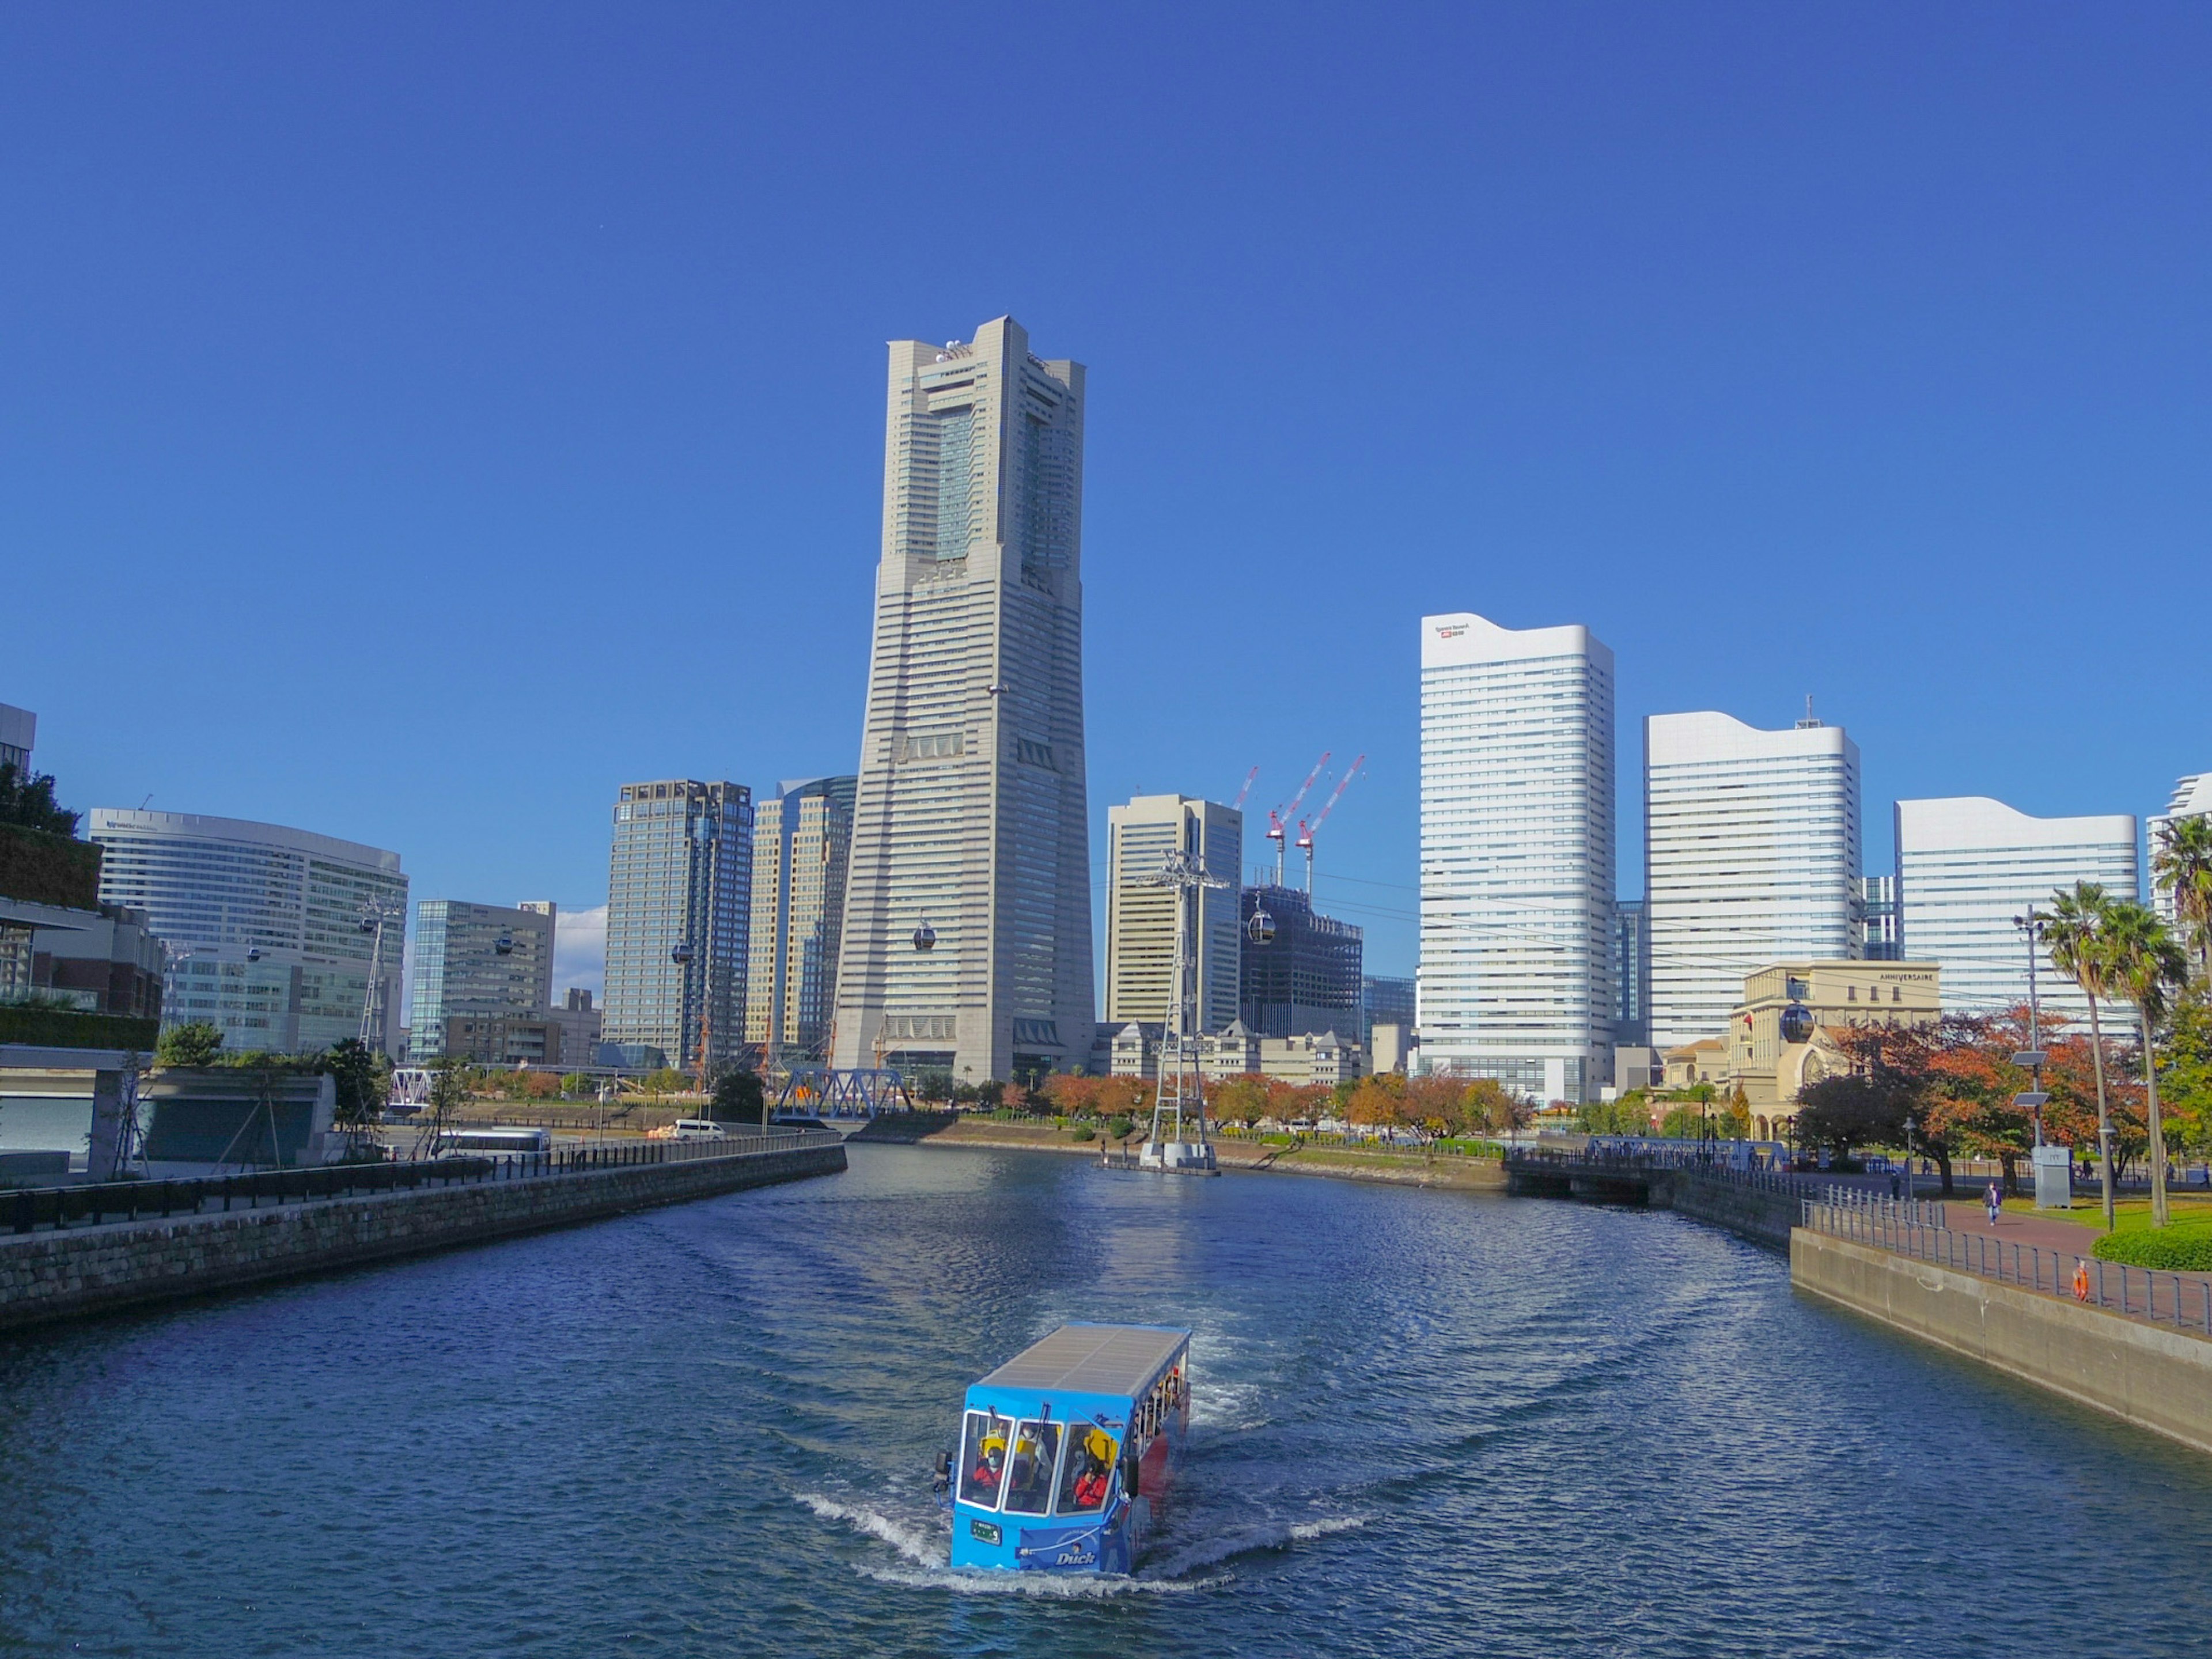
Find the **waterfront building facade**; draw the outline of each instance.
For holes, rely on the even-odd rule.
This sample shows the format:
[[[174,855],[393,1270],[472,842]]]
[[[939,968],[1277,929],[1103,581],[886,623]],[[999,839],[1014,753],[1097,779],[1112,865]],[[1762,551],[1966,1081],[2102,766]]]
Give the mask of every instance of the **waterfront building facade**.
[[[1614,1010],[1614,674],[1612,652],[1582,626],[1510,630],[1468,612],[1424,617],[1421,656],[1420,930],[1417,1018],[1424,1069],[1494,1078],[1516,1096],[1579,1103],[1595,1100],[1608,1075]]]
[[[788,1058],[818,1060],[826,1058],[847,886],[857,778],[849,775],[781,782],[776,798],[757,807],[745,1035],[773,1062]]]
[[[416,905],[410,1016],[410,1059],[419,1062],[447,1054],[445,1035],[448,1020],[459,1016],[543,1016],[551,1000],[556,908],[550,902],[513,908],[434,898]]]
[[[227,1050],[308,1054],[369,1030],[371,1045],[395,1054],[401,1024],[402,961],[409,885],[398,854],[288,827],[198,815],[141,810],[94,808],[88,837],[103,847],[100,900],[143,911],[169,953],[161,1011],[166,1025],[205,1021],[222,1030]]]
[[[1201,799],[1169,794],[1137,797],[1109,809],[1105,1015],[1109,1023],[1164,1022],[1168,1018],[1178,915],[1186,927],[1185,948],[1194,965],[1194,1032],[1219,1031],[1238,1018],[1243,938],[1237,881],[1242,865],[1242,812]],[[1177,890],[1145,884],[1176,850],[1193,856],[1227,884],[1195,891],[1182,915]]]
[[[1851,1028],[1875,1025],[1926,1025],[1942,1018],[1940,965],[1932,962],[1843,960],[1777,962],[1747,975],[1728,1022],[1727,1057],[1717,1083],[1724,1094],[1742,1093],[1756,1139],[1788,1139],[1799,1109],[1799,1091],[1827,1076],[1845,1073],[1854,1063],[1846,1043]]]
[[[1745,975],[1778,959],[1848,958],[1858,949],[1857,907],[1862,856],[1860,755],[1843,728],[1808,720],[1786,731],[1759,730],[1719,712],[1648,716],[1645,723],[1646,895],[1650,969],[1650,1036],[1656,1046],[1672,1047],[1723,1032],[1741,994]]]
[[[2212,772],[2182,777],[2177,784],[2166,812],[2148,818],[2147,843],[2149,854],[2154,860],[2170,826],[2179,819],[2212,816]],[[2178,920],[2171,889],[2160,889],[2153,882],[2152,902],[2157,915],[2171,928],[2178,928]]]
[[[751,892],[753,811],[749,788],[733,782],[676,779],[623,785],[614,811],[606,938],[604,1038],[615,1045],[657,1048],[683,1070],[718,1074],[742,1051]]]
[[[1317,913],[1305,891],[1285,886],[1244,887],[1239,896],[1242,928],[1238,1016],[1255,1037],[1278,1038],[1331,1031],[1355,1032],[1363,1030],[1364,935],[1361,927]]]
[[[30,759],[35,745],[36,714],[31,711],[0,702],[0,764],[13,764],[20,776],[27,777],[30,770]]]
[[[550,1020],[560,1028],[560,1063],[568,1069],[598,1065],[598,1049],[603,1037],[603,1011],[594,1006],[594,993],[586,988],[567,987],[562,1000],[548,1010]]]
[[[2100,884],[2112,897],[2133,901],[2140,896],[2136,818],[2128,814],[2038,819],[1985,796],[1898,801],[1896,807],[1897,885],[1901,951],[1912,961],[1940,963],[1944,1011],[1984,1016],[2001,1012],[2028,1001],[2028,943],[2020,921],[2032,906],[2047,914],[2055,891],[2082,881]],[[2086,998],[2052,968],[2047,951],[2038,945],[2038,987],[2043,1006],[2062,1011],[2086,1027],[2089,1017]]]
[[[1095,1021],[1081,659],[1080,530],[1085,372],[1080,363],[1036,358],[1019,325],[1001,317],[966,343],[894,342],[890,348],[883,534],[836,1013],[835,1063],[938,1070],[977,1082],[1084,1066]]]

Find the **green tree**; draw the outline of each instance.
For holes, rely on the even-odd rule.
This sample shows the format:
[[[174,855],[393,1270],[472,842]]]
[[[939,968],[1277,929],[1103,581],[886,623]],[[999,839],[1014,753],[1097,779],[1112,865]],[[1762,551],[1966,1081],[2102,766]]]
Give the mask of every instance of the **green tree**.
[[[1796,1131],[1802,1145],[1828,1147],[1839,1161],[1848,1159],[1854,1147],[1869,1146],[1902,1146],[1906,1139],[1904,1126],[1914,1103],[1911,1092],[1893,1079],[1859,1073],[1849,1073],[1824,1078],[1800,1091]]]
[[[80,813],[59,807],[55,799],[53,777],[49,774],[23,774],[14,762],[0,763],[0,823],[74,838],[80,821]]]
[[[997,1110],[1005,1101],[1006,1085],[1000,1079],[988,1079],[975,1088],[975,1097],[977,1104],[986,1110]]]
[[[2161,827],[2159,846],[2153,850],[2152,872],[2155,889],[2171,893],[2176,919],[2186,945],[2196,957],[2197,978],[2212,980],[2212,817],[2202,814],[2172,820]]]
[[[224,1042],[222,1031],[211,1023],[201,1021],[177,1024],[161,1031],[157,1041],[156,1060],[159,1066],[182,1067],[206,1066],[214,1064]]]
[[[2156,1027],[2169,1006],[2172,988],[2186,981],[2186,956],[2159,918],[2144,905],[2130,901],[2115,903],[2109,912],[2106,930],[2116,983],[2136,1009],[2143,1060],[2153,1226],[2166,1227],[2171,1219],[2166,1185],[2166,1150],[2157,1085]]]
[[[385,1102],[386,1061],[356,1037],[348,1037],[333,1045],[322,1057],[322,1067],[333,1078],[335,1091],[334,1124],[356,1137],[378,1121]]]
[[[561,1091],[564,1097],[580,1097],[590,1092],[592,1086],[592,1080],[588,1075],[581,1073],[571,1073],[562,1076],[560,1081]]]
[[[751,1070],[738,1068],[725,1072],[717,1081],[713,1094],[712,1116],[721,1121],[758,1121],[765,1125],[767,1119],[766,1090],[759,1075]]]
[[[2051,916],[2044,927],[2044,935],[2055,967],[2080,987],[2090,1006],[2091,1048],[2097,1099],[2101,1199],[2106,1231],[2110,1233],[2116,1224],[2112,1121],[2103,1059],[2100,1004],[2113,996],[2117,969],[2107,929],[2113,903],[2101,884],[2078,881],[2073,890],[2061,890],[2053,895]]]

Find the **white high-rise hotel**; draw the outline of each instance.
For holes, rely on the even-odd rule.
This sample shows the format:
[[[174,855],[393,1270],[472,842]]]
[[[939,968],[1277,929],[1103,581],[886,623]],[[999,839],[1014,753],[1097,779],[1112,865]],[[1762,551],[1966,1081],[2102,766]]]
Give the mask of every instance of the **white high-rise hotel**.
[[[1468,613],[1426,617],[1422,622],[1419,963],[1417,997],[1424,1067],[1497,1079],[1516,1094],[1578,1103],[1594,1099],[1608,1078],[1614,1003],[1612,930],[1615,886],[1614,682],[1613,653],[1580,625],[1513,631]]]
[[[1095,1024],[1081,669],[1080,534],[1085,368],[1035,357],[1020,325],[1001,317],[966,343],[890,344],[883,538],[832,1043],[835,1065],[941,1068],[976,1082],[1086,1062]]]
[[[1902,950],[1908,958],[1939,961],[1942,966],[1942,1002],[1946,1012],[1984,1015],[2003,1012],[2028,1001],[2027,937],[2020,924],[2032,904],[2047,914],[2055,891],[2083,880],[2101,884],[2114,899],[2136,900],[2140,896],[2136,818],[2125,814],[2038,819],[1988,797],[1900,800],[1896,803],[1896,849]],[[2087,1025],[2087,1004],[2073,983],[2057,975],[2046,952],[2039,952],[2039,989],[2041,1000]]]
[[[1717,712],[1650,716],[1645,722],[1646,895],[1650,951],[1651,1042],[1663,1048],[1723,1035],[1748,975],[1778,961],[1844,959],[1859,955],[1856,883],[1862,869],[1860,759],[1843,728],[1809,721],[1783,732],[1757,729]]]

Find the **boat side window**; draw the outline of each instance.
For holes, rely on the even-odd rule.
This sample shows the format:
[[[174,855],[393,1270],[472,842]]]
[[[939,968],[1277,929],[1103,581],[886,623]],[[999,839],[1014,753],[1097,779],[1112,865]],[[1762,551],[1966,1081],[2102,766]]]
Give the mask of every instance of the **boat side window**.
[[[1006,1484],[1006,1510],[1009,1513],[1041,1515],[1046,1513],[1052,1492],[1061,1437],[1062,1425],[1050,1420],[1023,1419],[1015,1436]]]
[[[1062,1515],[1095,1513],[1103,1507],[1119,1448],[1113,1437],[1099,1427],[1091,1427],[1073,1436],[1066,1453],[1056,1512]]]
[[[1012,1437],[1012,1420],[988,1412],[970,1412],[967,1413],[958,1492],[960,1501],[991,1509],[998,1508]]]

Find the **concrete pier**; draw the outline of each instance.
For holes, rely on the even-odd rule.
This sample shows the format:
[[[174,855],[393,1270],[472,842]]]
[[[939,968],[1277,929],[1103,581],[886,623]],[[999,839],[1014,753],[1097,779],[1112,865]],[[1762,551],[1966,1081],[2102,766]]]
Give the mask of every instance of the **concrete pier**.
[[[0,1237],[0,1330],[470,1244],[743,1189],[841,1171],[847,1167],[843,1143],[833,1138],[816,1145],[505,1181],[380,1193],[227,1213],[216,1212]]]

